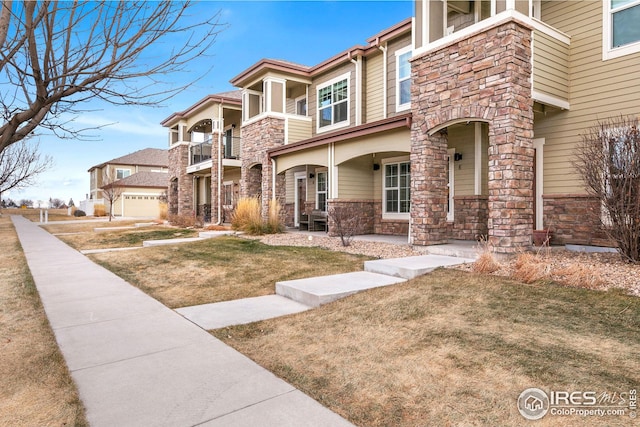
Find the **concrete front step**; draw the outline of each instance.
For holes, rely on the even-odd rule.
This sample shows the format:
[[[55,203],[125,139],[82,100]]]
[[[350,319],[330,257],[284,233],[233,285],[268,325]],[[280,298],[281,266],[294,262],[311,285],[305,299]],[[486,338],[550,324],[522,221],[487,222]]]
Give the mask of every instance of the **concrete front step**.
[[[425,255],[401,258],[375,260],[371,261],[365,261],[364,266],[365,271],[407,279],[411,279],[428,273],[439,267],[451,266],[474,262],[476,259],[439,255]]]
[[[201,237],[193,237],[191,238],[177,238],[173,239],[153,240],[143,241],[143,247],[151,247],[155,246],[168,245],[181,243],[196,242],[205,239]]]
[[[283,296],[308,306],[315,307],[334,301],[364,290],[379,287],[391,285],[404,282],[404,279],[382,274],[378,274],[365,271],[360,272],[356,272],[310,278],[278,282],[276,284],[276,294]]]
[[[439,255],[464,258],[475,259],[478,257],[479,250],[477,242],[461,241],[456,241],[456,242],[438,245],[433,245],[426,247],[427,253],[433,255]]]
[[[211,330],[233,325],[239,325],[301,312],[310,309],[311,307],[278,295],[268,295],[257,297],[179,308],[175,311],[204,329]]]

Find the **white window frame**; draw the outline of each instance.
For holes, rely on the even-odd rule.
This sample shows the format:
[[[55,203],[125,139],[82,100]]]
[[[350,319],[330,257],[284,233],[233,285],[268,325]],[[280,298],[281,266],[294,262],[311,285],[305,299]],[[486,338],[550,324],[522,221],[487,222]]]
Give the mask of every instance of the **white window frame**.
[[[351,111],[351,93],[350,80],[351,71],[346,73],[317,86],[316,91],[316,129],[318,133],[325,132],[345,127],[350,125]],[[346,120],[325,126],[320,127],[320,114],[321,110],[320,103],[320,92],[321,90],[340,82],[346,79],[347,87],[347,97],[346,101],[347,105],[347,116]],[[333,109],[334,103],[332,103],[332,121],[333,119]]]
[[[328,197],[329,192],[328,191],[329,186],[328,177],[329,177],[327,169],[315,170],[315,186],[314,184],[315,191],[315,209],[325,212],[327,211]],[[319,177],[322,173],[325,177],[325,190],[318,190]],[[324,193],[325,197],[325,208],[326,209],[322,210],[319,205],[319,195]]]
[[[395,52],[396,60],[396,68],[395,79],[396,87],[395,91],[396,101],[396,111],[402,111],[407,110],[411,108],[411,100],[405,103],[400,103],[401,84],[400,71],[400,65],[401,57],[409,52],[409,59],[413,51],[413,46],[410,45]],[[411,74],[410,71],[408,76],[402,79],[402,81],[408,80],[411,81]]]
[[[640,52],[640,40],[618,47],[613,47],[613,14],[632,7],[640,5],[640,0],[635,0],[628,4],[616,9],[611,9],[611,0],[603,0],[603,51],[602,49],[603,60],[608,60],[635,53]]]
[[[294,114],[303,117],[307,117],[308,115],[308,104],[307,97],[305,94],[294,99]],[[298,111],[298,104],[304,100],[305,102],[305,114],[303,115],[299,114]]]
[[[123,168],[117,168],[115,169],[116,177],[115,175],[116,180],[124,179],[125,178],[129,176],[131,176],[131,169]],[[118,176],[120,172],[122,172],[122,176],[120,177],[118,177]],[[127,173],[125,176],[124,172],[128,172]]]
[[[382,213],[383,219],[404,220],[409,220],[410,218],[411,207],[409,207],[409,212],[404,213],[394,212],[387,212],[387,198],[386,175],[386,166],[392,164],[398,164],[398,174],[400,171],[400,163],[410,163],[410,156],[401,156],[403,157],[386,158],[381,161],[382,167],[381,166],[382,174],[381,172],[382,184]],[[399,192],[399,178],[398,180],[398,190]],[[411,192],[411,185],[409,185],[409,189]],[[411,178],[411,171],[410,173],[410,180]],[[398,192],[398,198],[400,196]]]
[[[251,122],[259,117],[263,114],[265,110],[264,105],[264,94],[261,92],[247,89],[242,92],[242,119],[243,123]],[[249,97],[252,95],[259,97],[259,113],[249,118]]]

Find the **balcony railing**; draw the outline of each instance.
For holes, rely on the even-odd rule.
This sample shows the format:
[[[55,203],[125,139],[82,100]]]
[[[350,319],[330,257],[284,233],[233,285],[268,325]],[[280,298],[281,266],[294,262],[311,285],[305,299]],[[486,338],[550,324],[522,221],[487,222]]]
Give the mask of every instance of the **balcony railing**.
[[[229,137],[225,135],[223,138],[223,159],[239,159],[240,149],[240,145],[241,137]]]
[[[206,141],[190,147],[190,165],[194,165],[211,159],[212,155],[212,144],[211,140]]]

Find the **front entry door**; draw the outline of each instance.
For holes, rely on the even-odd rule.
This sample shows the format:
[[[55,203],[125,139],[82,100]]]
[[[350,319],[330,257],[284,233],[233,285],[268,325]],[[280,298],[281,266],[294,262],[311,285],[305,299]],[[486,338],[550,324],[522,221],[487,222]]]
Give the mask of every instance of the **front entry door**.
[[[300,215],[305,213],[306,193],[306,176],[296,176],[296,190],[295,213],[295,226],[299,226]]]

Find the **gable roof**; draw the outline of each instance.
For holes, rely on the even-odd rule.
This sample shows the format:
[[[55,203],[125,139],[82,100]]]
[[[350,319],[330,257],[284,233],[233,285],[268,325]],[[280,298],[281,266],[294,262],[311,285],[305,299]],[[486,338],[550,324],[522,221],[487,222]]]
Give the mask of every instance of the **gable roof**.
[[[109,164],[147,166],[168,167],[168,151],[164,149],[146,148],[108,161],[94,166],[89,169],[89,173],[94,169],[103,167]]]
[[[175,112],[161,122],[160,124],[165,127],[170,125],[176,121],[187,116],[196,110],[210,103],[216,102],[221,104],[225,103],[234,105],[241,106],[242,102],[242,90],[234,90],[232,91],[222,92],[205,96],[205,97],[181,112]]]
[[[412,27],[412,18],[408,18],[384,30],[369,38],[366,46],[356,45],[343,51],[316,65],[311,67],[284,60],[274,59],[262,59],[231,79],[230,83],[240,88],[244,84],[267,70],[272,70],[280,72],[285,72],[293,75],[310,78],[316,75],[324,72],[344,62],[361,55],[366,56],[374,52],[378,53],[378,46],[392,39],[411,31]]]
[[[168,187],[169,181],[167,172],[158,172],[142,171],[144,172],[139,172],[119,180],[113,183],[115,186],[130,187],[162,188]]]

